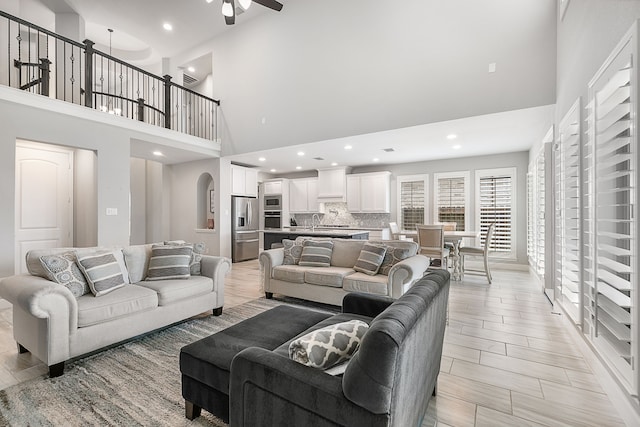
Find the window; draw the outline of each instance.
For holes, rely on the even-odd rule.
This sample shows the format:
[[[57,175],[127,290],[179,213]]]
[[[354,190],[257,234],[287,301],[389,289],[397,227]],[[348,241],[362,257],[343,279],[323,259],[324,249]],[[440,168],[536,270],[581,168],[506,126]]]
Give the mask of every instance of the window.
[[[490,252],[496,253],[502,257],[515,258],[515,189],[516,168],[504,168],[506,169],[482,170],[476,171],[476,226],[481,230],[481,245],[483,245],[488,226],[492,223],[496,223],[492,241],[490,245]]]
[[[417,224],[425,224],[426,219],[426,212],[427,188],[428,177],[425,175],[417,175],[413,176],[398,176],[398,219],[399,225],[402,230],[415,230]]]
[[[434,174],[435,200],[435,206],[434,217],[437,222],[456,222],[456,230],[463,231],[468,228],[467,223],[468,218],[467,211],[469,204],[469,192],[468,190],[469,172],[454,172],[450,173],[442,173]]]

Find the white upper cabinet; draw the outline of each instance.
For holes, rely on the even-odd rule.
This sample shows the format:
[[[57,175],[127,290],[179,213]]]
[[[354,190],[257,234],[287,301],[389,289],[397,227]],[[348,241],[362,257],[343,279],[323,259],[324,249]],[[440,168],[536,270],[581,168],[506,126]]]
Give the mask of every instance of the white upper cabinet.
[[[346,178],[347,168],[341,167],[343,168],[321,169],[318,170],[318,198],[320,202],[342,202],[346,201]]]
[[[231,191],[232,195],[253,197],[257,197],[257,170],[243,167],[235,165],[231,165]]]
[[[318,195],[317,178],[310,178],[308,179],[295,179],[289,181],[289,192],[290,196],[289,201],[289,209],[291,213],[307,213],[318,212]]]
[[[277,180],[275,181],[265,181],[264,184],[264,194],[267,195],[281,195],[283,192],[283,181],[281,180]]]
[[[347,175],[346,180],[347,186],[346,191],[347,199],[347,206],[350,212],[381,213],[390,213],[390,173],[389,171]]]

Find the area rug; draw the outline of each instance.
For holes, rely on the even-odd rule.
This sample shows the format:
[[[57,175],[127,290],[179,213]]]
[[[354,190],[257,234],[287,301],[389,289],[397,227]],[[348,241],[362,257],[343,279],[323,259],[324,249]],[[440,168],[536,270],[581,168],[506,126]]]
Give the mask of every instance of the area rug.
[[[63,376],[51,379],[44,376],[10,387],[0,392],[0,425],[21,426],[64,426],[111,425],[127,426],[138,425],[196,426],[200,425],[227,426],[223,422],[207,412],[202,410],[202,416],[192,422],[185,418],[179,367],[179,352],[181,347],[278,305],[293,303],[289,301],[268,300],[261,298],[223,311],[220,317],[209,316],[196,318],[74,362],[68,363]]]

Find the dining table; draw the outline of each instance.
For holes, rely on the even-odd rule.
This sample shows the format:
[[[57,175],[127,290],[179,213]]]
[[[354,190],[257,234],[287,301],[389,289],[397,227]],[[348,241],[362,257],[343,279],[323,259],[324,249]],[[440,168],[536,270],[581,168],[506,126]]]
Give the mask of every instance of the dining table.
[[[461,242],[465,238],[478,238],[480,235],[480,231],[466,230],[444,230],[444,238],[445,242],[449,242],[453,245],[452,266],[452,279],[459,282],[462,278],[462,265],[459,250]],[[410,238],[415,241],[417,241],[417,232],[413,231],[402,231],[400,236],[407,236],[404,238]]]

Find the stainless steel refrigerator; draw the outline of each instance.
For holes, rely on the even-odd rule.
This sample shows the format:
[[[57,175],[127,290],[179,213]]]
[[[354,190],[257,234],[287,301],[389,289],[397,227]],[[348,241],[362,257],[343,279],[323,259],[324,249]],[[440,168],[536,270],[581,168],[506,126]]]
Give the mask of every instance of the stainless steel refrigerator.
[[[238,262],[258,258],[259,246],[259,238],[258,227],[259,223],[258,216],[258,199],[246,197],[232,196],[232,262]]]

